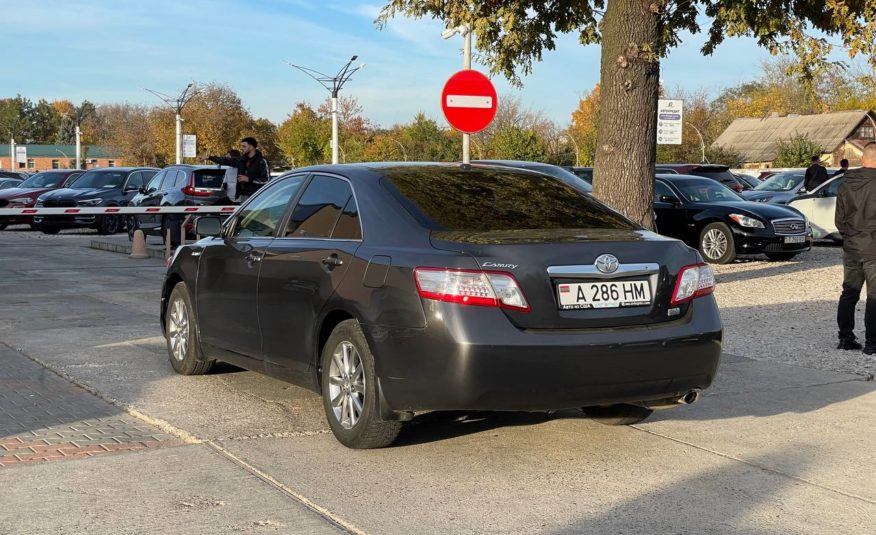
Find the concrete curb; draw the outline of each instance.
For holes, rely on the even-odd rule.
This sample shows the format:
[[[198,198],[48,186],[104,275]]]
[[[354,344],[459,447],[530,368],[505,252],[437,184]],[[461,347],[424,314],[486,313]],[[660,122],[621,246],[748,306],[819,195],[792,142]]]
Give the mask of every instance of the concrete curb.
[[[129,244],[122,244],[99,240],[91,240],[89,248],[99,250],[128,255],[130,255],[133,247]],[[150,246],[147,245],[146,253],[148,258],[153,258],[161,260],[164,260],[164,247]]]

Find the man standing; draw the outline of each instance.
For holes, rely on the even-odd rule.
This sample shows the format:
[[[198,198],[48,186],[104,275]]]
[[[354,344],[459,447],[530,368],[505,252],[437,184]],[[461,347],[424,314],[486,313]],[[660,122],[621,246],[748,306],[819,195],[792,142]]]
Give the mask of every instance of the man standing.
[[[837,176],[843,174],[847,172],[849,168],[849,163],[848,159],[843,158],[845,159],[841,159],[840,164],[840,169],[834,172],[833,176]]]
[[[254,137],[246,137],[241,140],[240,147],[241,156],[237,158],[209,156],[209,160],[222,165],[234,166],[238,169],[237,184],[237,201],[242,202],[252,195],[260,188],[270,180],[270,173],[268,163],[257,148],[258,142]]]
[[[865,314],[865,343],[862,351],[867,355],[876,355],[876,141],[863,148],[862,168],[847,171],[838,190],[835,219],[836,225],[844,240],[844,273],[843,290],[839,301],[837,317],[839,329],[839,349],[858,350],[863,348],[854,335],[855,307],[859,301],[862,288],[866,283],[867,295]]]
[[[823,165],[821,165],[820,157],[816,155],[811,158],[811,165],[806,169],[804,180],[804,187],[807,192],[811,192],[819,186],[828,180],[827,172]]]

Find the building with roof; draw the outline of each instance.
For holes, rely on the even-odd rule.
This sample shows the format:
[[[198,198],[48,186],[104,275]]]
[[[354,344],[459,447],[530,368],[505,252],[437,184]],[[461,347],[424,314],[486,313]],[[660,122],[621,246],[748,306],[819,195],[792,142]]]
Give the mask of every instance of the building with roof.
[[[11,166],[10,146],[0,144],[0,168],[4,168],[29,172],[34,172],[55,169],[75,168],[75,145],[19,144],[15,147],[25,146],[27,150],[26,162],[18,162]],[[82,160],[84,168],[89,169],[105,167],[123,166],[122,156],[115,150],[109,147],[93,145],[82,145]]]
[[[760,168],[771,167],[776,157],[778,142],[799,135],[804,135],[822,148],[822,161],[828,166],[838,166],[841,159],[848,159],[852,166],[859,165],[863,147],[876,139],[876,118],[872,111],[857,110],[810,115],[769,116],[764,118],[743,118],[734,120],[722,134],[713,142],[713,147],[730,150],[742,156],[745,168]]]

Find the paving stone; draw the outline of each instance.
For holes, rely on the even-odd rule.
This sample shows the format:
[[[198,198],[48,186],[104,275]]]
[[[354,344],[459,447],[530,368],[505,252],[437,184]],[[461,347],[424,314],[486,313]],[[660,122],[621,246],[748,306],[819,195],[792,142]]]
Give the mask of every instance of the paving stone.
[[[15,466],[27,463],[83,458],[95,455],[181,444],[181,442],[64,379],[17,352],[0,347],[0,467]]]

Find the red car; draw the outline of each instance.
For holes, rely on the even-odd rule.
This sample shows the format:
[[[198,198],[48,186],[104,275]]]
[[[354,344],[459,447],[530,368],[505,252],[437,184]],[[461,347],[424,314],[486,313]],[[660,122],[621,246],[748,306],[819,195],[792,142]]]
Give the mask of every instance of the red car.
[[[0,208],[28,208],[34,206],[39,196],[48,191],[68,186],[84,172],[73,169],[71,170],[55,170],[40,172],[30,177],[15,188],[0,191]],[[33,225],[32,216],[0,216],[0,230],[5,229],[8,225],[27,224]]]

